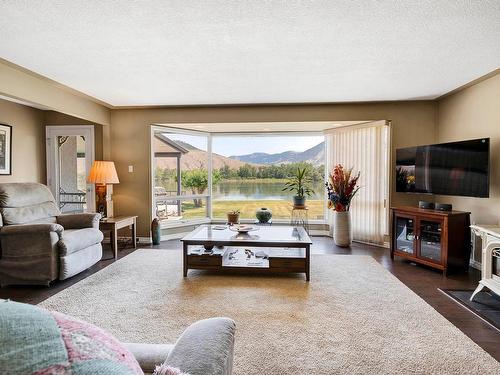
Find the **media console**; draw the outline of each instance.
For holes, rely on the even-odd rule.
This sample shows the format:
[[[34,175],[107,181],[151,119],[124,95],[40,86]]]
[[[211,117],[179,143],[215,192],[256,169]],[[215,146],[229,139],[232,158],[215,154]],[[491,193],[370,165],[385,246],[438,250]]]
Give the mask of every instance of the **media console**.
[[[406,207],[391,207],[391,259],[397,256],[441,270],[445,276],[450,269],[468,270],[471,248],[470,217],[470,212],[452,211],[441,211],[405,206]]]

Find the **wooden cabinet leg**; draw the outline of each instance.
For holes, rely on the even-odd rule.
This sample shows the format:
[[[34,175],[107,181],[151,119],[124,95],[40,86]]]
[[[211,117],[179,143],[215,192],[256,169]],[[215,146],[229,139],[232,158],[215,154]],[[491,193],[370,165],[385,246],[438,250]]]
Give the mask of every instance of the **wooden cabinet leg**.
[[[306,281],[310,281],[310,246],[307,246],[306,249]]]
[[[183,243],[183,276],[186,277],[187,277],[188,268],[187,267],[187,244]]]
[[[112,250],[114,255],[114,259],[117,259],[118,257],[118,235],[117,230],[116,228],[111,231],[111,240]]]
[[[137,247],[137,241],[136,224],[136,220],[134,219],[131,230],[132,230],[132,234],[133,248],[136,249]]]

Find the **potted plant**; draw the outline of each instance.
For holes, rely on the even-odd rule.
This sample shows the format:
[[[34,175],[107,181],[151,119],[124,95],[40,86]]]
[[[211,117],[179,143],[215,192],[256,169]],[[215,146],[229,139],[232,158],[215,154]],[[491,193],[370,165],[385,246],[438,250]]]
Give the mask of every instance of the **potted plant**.
[[[230,225],[237,224],[239,223],[240,215],[240,211],[238,210],[233,210],[235,211],[231,211],[227,212],[227,223]]]
[[[312,183],[312,179],[310,175],[310,171],[308,167],[299,168],[298,167],[294,175],[286,182],[284,187],[281,191],[291,191],[295,192],[295,196],[293,197],[294,207],[304,207],[305,205],[306,197],[315,193],[310,187]]]
[[[350,246],[352,239],[352,235],[350,215],[349,211],[351,202],[360,187],[356,185],[360,176],[360,171],[355,175],[352,174],[352,168],[345,170],[342,165],[337,164],[330,175],[326,187],[328,195],[328,207],[334,210],[334,225],[333,232],[335,244],[342,247]]]

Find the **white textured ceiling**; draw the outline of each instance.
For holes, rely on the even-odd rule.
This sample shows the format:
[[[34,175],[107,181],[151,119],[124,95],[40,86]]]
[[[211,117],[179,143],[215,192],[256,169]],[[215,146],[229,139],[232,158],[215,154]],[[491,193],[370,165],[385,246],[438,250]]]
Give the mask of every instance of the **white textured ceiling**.
[[[116,106],[267,103],[331,102],[397,100],[435,98],[498,68],[500,64],[500,0],[339,1],[278,1],[250,0],[204,1],[48,0],[1,0],[0,5],[0,57]]]

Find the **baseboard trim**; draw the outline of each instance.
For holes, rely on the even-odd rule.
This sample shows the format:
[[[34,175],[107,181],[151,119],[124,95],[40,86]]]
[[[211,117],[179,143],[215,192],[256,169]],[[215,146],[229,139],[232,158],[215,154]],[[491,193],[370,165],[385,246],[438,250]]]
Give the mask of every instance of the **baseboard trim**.
[[[329,231],[327,230],[312,230],[312,228],[309,232],[309,235],[312,236],[330,236]]]
[[[482,265],[481,263],[476,261],[477,260],[470,259],[469,265],[474,268],[478,270],[481,270],[482,269]]]
[[[151,244],[152,242],[152,241],[151,237],[137,237],[139,243],[142,244]]]
[[[188,232],[183,232],[175,233],[171,234],[161,235],[160,241],[166,241],[170,240],[179,239],[190,233],[192,231],[186,231]]]
[[[139,244],[151,244],[152,242],[151,238],[149,237],[138,237],[140,236],[136,237],[138,245]],[[131,241],[133,237],[121,236],[119,238],[118,236],[118,241]],[[109,244],[110,243],[110,239],[109,237],[105,237],[102,242],[103,243]]]

